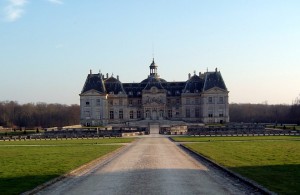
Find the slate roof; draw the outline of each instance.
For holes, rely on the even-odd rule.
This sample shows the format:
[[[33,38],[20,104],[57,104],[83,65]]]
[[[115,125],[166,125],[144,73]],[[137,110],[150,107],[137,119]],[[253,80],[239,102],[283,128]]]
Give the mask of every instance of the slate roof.
[[[165,89],[167,92],[167,96],[179,96],[183,93],[199,93],[210,89],[216,87],[226,90],[227,89],[220,72],[219,73],[216,68],[216,72],[207,72],[199,76],[194,74],[189,80],[185,81],[173,82],[169,82],[155,75],[151,75],[139,83],[122,83],[117,79],[112,76],[109,78],[104,79],[104,76],[101,74],[88,74],[87,78],[81,93],[83,93],[93,89],[101,93],[109,94],[110,93],[117,94],[121,93],[126,94],[130,97],[142,97],[142,90],[150,90],[152,86],[160,89]]]
[[[206,75],[205,74],[205,79],[204,83],[203,90],[204,91],[208,90],[214,87],[217,87],[222,89],[227,90],[227,88],[224,81],[223,80],[222,75],[221,77],[221,73],[216,71],[217,72],[209,72],[205,73]]]
[[[193,75],[186,83],[185,87],[183,91],[186,93],[198,93],[202,91],[203,90],[204,80],[198,76],[197,75]]]
[[[150,77],[149,76],[148,81],[144,89],[145,90],[149,90],[153,87],[155,87],[159,89],[164,89],[164,86],[163,88],[162,83],[160,79],[156,77]]]
[[[112,76],[111,77],[107,79],[104,81],[106,90],[108,94],[109,93],[117,94],[121,93],[125,94],[126,93],[121,82],[117,79]]]
[[[129,96],[127,97],[141,97],[142,95],[142,90],[145,88],[146,84],[144,83],[123,83],[123,86],[125,90],[127,95]]]
[[[103,82],[102,75],[100,74],[89,74],[87,77],[86,81],[82,90],[81,93],[83,93],[93,89],[101,93],[106,93],[106,89],[104,85],[104,80]]]

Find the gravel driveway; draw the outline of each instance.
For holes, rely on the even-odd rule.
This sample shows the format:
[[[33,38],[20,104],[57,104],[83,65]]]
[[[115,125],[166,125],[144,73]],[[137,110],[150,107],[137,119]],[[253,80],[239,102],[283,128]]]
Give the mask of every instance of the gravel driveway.
[[[159,135],[149,135],[138,139],[123,152],[115,157],[110,161],[92,170],[87,174],[63,180],[39,192],[39,194],[103,194],[107,195],[114,194],[141,194],[146,195],[151,194],[155,195],[162,194],[254,194],[237,181],[226,176],[218,170],[210,169],[191,157],[166,137]]]

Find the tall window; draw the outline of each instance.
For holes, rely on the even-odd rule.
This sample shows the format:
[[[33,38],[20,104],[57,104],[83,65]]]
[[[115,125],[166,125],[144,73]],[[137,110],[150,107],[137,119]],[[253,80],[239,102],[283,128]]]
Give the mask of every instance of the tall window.
[[[122,106],[123,104],[123,99],[119,99],[119,105]]]
[[[123,110],[119,110],[119,119],[123,119]]]
[[[223,110],[221,109],[219,109],[219,117],[223,117],[224,115]]]
[[[213,117],[213,109],[210,108],[208,111],[208,117],[211,118]]]
[[[100,106],[100,99],[96,99],[96,106]]]
[[[146,112],[146,118],[150,118],[150,111],[148,109]]]
[[[138,105],[141,105],[141,99],[138,99]]]
[[[168,117],[171,118],[172,118],[172,110],[168,110]]]
[[[186,108],[186,117],[190,117],[190,109],[188,108]]]
[[[139,109],[137,112],[137,118],[141,118],[141,111]]]
[[[190,98],[187,98],[186,100],[186,104],[190,104]]]
[[[129,100],[129,105],[132,106],[133,102],[132,100]]]
[[[114,111],[110,111],[110,119],[114,119]]]
[[[200,110],[197,106],[195,109],[195,117],[198,117],[196,118],[200,117]]]
[[[209,104],[213,103],[213,98],[211,97],[208,98],[208,103],[211,103]]]
[[[224,103],[224,98],[223,97],[219,97],[219,103],[222,104]]]
[[[133,119],[133,111],[131,109],[130,114],[130,119]]]

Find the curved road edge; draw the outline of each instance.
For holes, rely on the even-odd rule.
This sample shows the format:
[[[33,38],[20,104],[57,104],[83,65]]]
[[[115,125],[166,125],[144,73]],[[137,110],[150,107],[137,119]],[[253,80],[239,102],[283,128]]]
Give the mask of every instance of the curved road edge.
[[[87,174],[91,172],[99,167],[104,165],[108,163],[118,156],[120,154],[129,149],[138,139],[137,139],[132,142],[127,144],[105,155],[95,159],[87,163],[82,165],[77,168],[70,171],[64,174],[39,185],[31,190],[21,193],[21,195],[32,195],[37,193],[44,189],[64,180],[70,179],[75,176],[82,176]]]

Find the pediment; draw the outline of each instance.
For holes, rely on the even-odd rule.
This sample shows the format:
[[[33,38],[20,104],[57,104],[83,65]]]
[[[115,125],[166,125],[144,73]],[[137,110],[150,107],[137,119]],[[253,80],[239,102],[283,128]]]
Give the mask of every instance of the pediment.
[[[89,90],[79,95],[105,95],[105,94],[98,91],[94,89],[90,89],[92,90]]]
[[[220,88],[218,87],[214,87],[212,88],[211,88],[203,92],[204,93],[211,93],[209,94],[214,93],[228,93],[228,91]]]

